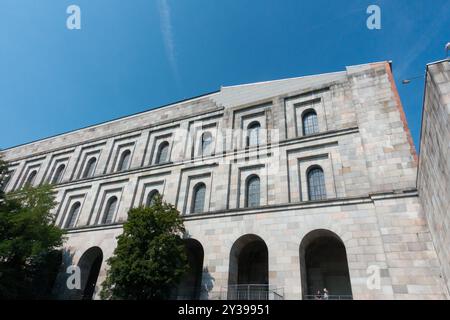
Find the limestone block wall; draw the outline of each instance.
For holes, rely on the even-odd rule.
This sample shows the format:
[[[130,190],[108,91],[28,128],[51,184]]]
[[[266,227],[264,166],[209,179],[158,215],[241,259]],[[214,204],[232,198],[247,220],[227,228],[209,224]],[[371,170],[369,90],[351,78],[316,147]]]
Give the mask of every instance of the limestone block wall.
[[[423,205],[423,209],[428,219],[430,228],[448,288],[450,288],[450,175],[450,64],[448,60],[427,65],[425,94],[424,99],[420,151],[419,171],[417,183],[421,201]]]
[[[31,171],[37,171],[35,184],[51,181],[59,165],[66,165],[61,183],[84,183],[83,173],[90,157],[96,156],[95,177],[107,180],[117,171],[120,153],[127,148],[131,153],[131,163],[128,170],[159,170],[154,165],[158,148],[166,140],[170,145],[169,158],[173,165],[192,163],[198,164],[204,158],[199,156],[199,142],[204,131],[212,132],[214,137],[213,156],[229,157],[232,152],[244,150],[246,125],[253,121],[258,121],[263,125],[260,144],[276,148],[283,144],[302,144],[312,139],[319,145],[324,136],[354,129],[358,131],[357,136],[345,143],[350,147],[353,143],[359,148],[354,150],[341,144],[339,153],[334,156],[342,158],[343,164],[334,172],[345,179],[345,196],[364,195],[369,191],[374,192],[415,187],[416,169],[415,153],[410,141],[410,136],[397,95],[388,64],[379,63],[349,68],[347,72],[337,78],[333,75],[332,82],[316,83],[305,88],[304,82],[299,82],[296,90],[286,85],[286,93],[270,96],[270,88],[267,89],[269,97],[236,106],[231,104],[224,107],[213,103],[221,95],[230,95],[229,90],[198,99],[123,119],[5,150],[2,154],[11,164],[11,178],[6,190],[14,190],[22,187]],[[309,137],[303,137],[300,114],[312,108],[317,112],[320,134]],[[241,99],[246,90],[240,89],[234,94]],[[283,203],[286,199],[276,197],[275,202]],[[225,98],[222,103],[229,102]]]
[[[222,297],[228,286],[230,270],[230,254],[232,246],[241,236],[252,234],[259,236],[268,247],[269,284],[283,292],[285,299],[302,299],[302,273],[301,266],[303,257],[300,253],[300,245],[305,236],[312,231],[322,229],[331,231],[337,235],[345,245],[352,289],[353,299],[447,299],[444,283],[441,278],[440,267],[433,245],[430,233],[416,193],[404,194],[393,193],[342,201],[335,200],[324,203],[291,205],[272,209],[237,211],[225,211],[214,215],[190,216],[185,223],[190,237],[199,241],[204,250],[203,273],[203,286],[209,288],[208,299],[215,299]],[[93,246],[99,246],[103,252],[103,261],[97,287],[97,299],[101,283],[106,273],[106,260],[111,255],[116,244],[115,238],[121,231],[120,225],[96,230],[72,231],[66,244],[67,251],[74,253],[70,261],[76,264],[83,253]],[[381,279],[380,288],[370,289],[367,284],[369,266],[376,266],[379,270]]]
[[[75,264],[88,247],[99,246],[106,260],[115,246],[115,238],[131,207],[145,205],[148,195],[156,190],[184,216],[190,233],[205,247],[205,265],[217,282],[211,294],[218,296],[218,289],[227,285],[228,263],[231,245],[242,235],[254,233],[265,241],[269,250],[270,283],[284,288],[287,299],[301,298],[299,247],[302,238],[309,232],[319,228],[330,230],[342,239],[347,249],[354,298],[444,297],[444,292],[440,289],[434,249],[429,242],[426,222],[414,192],[417,166],[415,153],[388,62],[350,67],[341,72],[222,88],[218,92],[131,116],[5,150],[1,153],[10,164],[11,178],[6,187],[7,191],[20,189],[35,171],[34,185],[52,181],[59,167],[64,164],[62,178],[55,186],[57,205],[55,210],[56,224],[71,231],[66,247]],[[310,201],[306,173],[314,166],[320,166],[324,173],[326,200]],[[251,210],[246,207],[245,179],[256,174],[260,179],[260,207]],[[372,263],[380,263],[384,281],[381,291],[368,291],[365,285],[367,268]],[[192,214],[193,189],[199,182],[206,185],[204,213]],[[303,135],[302,115],[309,110],[316,111],[319,130],[311,135]],[[247,126],[256,121],[261,125],[258,146],[246,147]],[[211,134],[213,143],[210,154],[200,153],[201,137],[206,132]],[[111,223],[103,223],[108,202],[111,197],[118,198],[118,205],[112,213]],[[121,154],[126,149],[132,154],[129,166],[123,170],[118,170]],[[156,163],[158,149],[168,142],[168,162]],[[96,160],[92,177],[83,177],[93,156]],[[71,209],[77,201],[81,208],[74,218],[70,219]],[[404,278],[409,271],[416,277]]]
[[[372,191],[378,191],[411,188],[415,187],[417,168],[417,157],[411,136],[389,65],[385,63],[352,67],[348,67],[349,81],[353,97],[354,111],[356,112],[358,125],[360,129],[362,142],[365,152],[368,174]]]

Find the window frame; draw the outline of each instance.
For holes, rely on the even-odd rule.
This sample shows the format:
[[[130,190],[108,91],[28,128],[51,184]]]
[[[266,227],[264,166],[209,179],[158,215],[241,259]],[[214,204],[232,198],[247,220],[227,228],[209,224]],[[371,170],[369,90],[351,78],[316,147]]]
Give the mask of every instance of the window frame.
[[[325,177],[325,173],[322,167],[318,165],[312,165],[307,169],[306,174],[307,184],[308,200],[311,201],[315,201],[326,200],[327,198],[326,184]],[[321,173],[321,177],[319,178],[318,185],[311,185],[311,179],[314,178],[310,176],[314,170],[319,170]],[[313,194],[313,188],[316,189],[320,189],[318,193],[317,194],[315,190]]]
[[[207,191],[206,184],[203,182],[199,182],[194,186],[193,190],[191,204],[191,208],[190,213],[196,214],[205,212],[206,192]],[[204,189],[203,198],[201,211],[198,211],[197,208],[196,203],[197,205],[198,192],[201,190],[199,189]]]
[[[98,160],[96,156],[91,156],[87,162],[83,172],[82,178],[90,178],[94,177],[95,173],[95,169],[97,164],[97,160]],[[91,171],[90,169],[92,166],[92,172],[89,171]]]
[[[316,134],[320,132],[319,121],[318,115],[316,110],[312,108],[303,111],[301,118],[302,128],[302,135],[304,136],[308,136]],[[314,117],[313,120],[309,120],[309,117]],[[308,121],[313,123],[307,123]]]
[[[129,149],[127,149],[121,152],[116,172],[122,172],[127,170],[130,168],[131,160],[131,150]],[[125,157],[129,157],[127,159],[126,165],[124,168],[125,158]]]
[[[54,174],[51,180],[51,184],[57,184],[61,183],[66,167],[66,164],[64,163],[62,163],[57,166]],[[63,168],[60,170],[61,166]]]
[[[170,162],[169,161],[170,157],[169,152],[170,154],[170,143],[166,140],[164,141],[162,141],[158,146],[157,152],[154,165],[155,164],[158,165],[158,164],[162,164]],[[161,157],[161,155],[163,151],[163,150],[165,147],[167,151],[166,153],[165,158],[162,162]]]
[[[110,197],[109,197],[106,203],[105,209],[104,210],[102,219],[101,224],[110,224],[114,223],[115,214],[117,210],[118,202],[118,197],[114,195]],[[110,213],[111,215],[111,220],[112,221],[108,222],[108,217]],[[114,207],[111,213],[111,210],[112,204],[114,204]]]
[[[261,206],[261,178],[256,174],[251,174],[246,178],[245,185],[245,207],[248,208],[253,208]],[[257,179],[258,183],[258,187],[259,191],[258,196],[258,203],[253,205],[254,204],[250,205],[250,183],[255,180],[256,181]]]
[[[67,229],[76,227],[76,225],[81,208],[81,202],[79,201],[75,201],[70,208],[69,213],[66,219],[64,228]],[[75,209],[73,208],[77,205],[78,205]],[[73,220],[73,226],[72,223],[71,223]],[[77,210],[76,212],[74,211]]]
[[[251,147],[256,147],[260,146],[260,134],[262,127],[260,122],[256,120],[250,122],[247,127],[247,134],[246,143],[246,147],[250,148]],[[253,144],[251,143],[252,139],[252,134],[255,130],[256,132],[256,144]]]
[[[34,185],[36,178],[38,172],[37,169],[33,169],[28,175],[24,182],[23,188],[24,187],[30,187],[34,186]]]
[[[145,203],[145,207],[147,207],[147,208],[152,206],[151,202],[153,201],[154,197],[158,195],[161,196],[159,190],[157,189],[152,189],[147,195]]]
[[[202,156],[207,156],[212,155],[213,151],[213,136],[211,132],[209,131],[204,131],[201,136],[200,141],[199,155]],[[209,143],[207,145],[208,150],[205,151],[205,141],[208,141],[208,140],[205,139],[205,135],[209,135]]]

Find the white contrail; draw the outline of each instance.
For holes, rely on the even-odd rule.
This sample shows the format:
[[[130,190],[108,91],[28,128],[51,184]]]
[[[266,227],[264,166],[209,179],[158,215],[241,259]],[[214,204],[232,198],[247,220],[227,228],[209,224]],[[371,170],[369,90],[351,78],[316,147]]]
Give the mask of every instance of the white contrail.
[[[426,50],[433,41],[436,41],[435,37],[438,32],[443,24],[447,22],[449,18],[450,2],[437,10],[432,22],[422,32],[418,39],[412,47],[408,48],[407,52],[403,60],[400,62],[396,72],[400,77],[404,77],[404,73],[422,52]]]
[[[175,49],[173,33],[172,28],[170,8],[167,0],[158,0],[158,7],[160,18],[160,25],[166,51],[169,62],[175,77],[178,82],[179,78],[178,70],[175,53]]]

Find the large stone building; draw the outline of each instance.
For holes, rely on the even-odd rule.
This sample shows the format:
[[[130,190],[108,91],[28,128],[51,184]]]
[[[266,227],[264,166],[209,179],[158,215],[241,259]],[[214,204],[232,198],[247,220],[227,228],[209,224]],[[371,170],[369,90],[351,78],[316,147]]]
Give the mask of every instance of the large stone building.
[[[439,258],[448,260],[449,240],[447,231],[436,250],[416,188],[418,160],[395,85],[389,61],[348,67],[341,72],[227,87],[222,87],[219,91],[134,115],[4,150],[3,155],[11,164],[11,177],[6,188],[13,191],[27,184],[54,183],[57,202],[56,223],[68,231],[64,260],[65,266],[76,264],[82,269],[81,290],[67,290],[62,272],[56,290],[65,298],[97,297],[101,283],[105,277],[106,260],[112,254],[130,207],[150,204],[154,194],[160,193],[166,201],[174,204],[183,216],[188,233],[185,240],[191,268],[177,292],[180,298],[220,299],[233,298],[307,299],[326,286],[333,298],[348,299],[448,299],[448,288],[443,277]],[[448,221],[448,179],[441,182],[447,186],[442,204],[431,222],[434,229]],[[437,69],[435,79],[443,79],[438,73],[449,70],[430,66],[431,70]],[[448,85],[442,87],[448,108]],[[443,155],[444,166],[448,177],[448,157]],[[434,79],[428,86],[438,86],[442,81]],[[420,180],[429,184],[429,174]],[[432,201],[424,207],[439,206]],[[427,99],[438,99],[431,93]],[[421,166],[431,166],[424,160]]]
[[[450,287],[450,59],[428,64],[426,70],[426,76],[423,111],[418,177],[417,184],[424,212],[426,213],[438,256],[442,266],[444,278],[449,289]]]

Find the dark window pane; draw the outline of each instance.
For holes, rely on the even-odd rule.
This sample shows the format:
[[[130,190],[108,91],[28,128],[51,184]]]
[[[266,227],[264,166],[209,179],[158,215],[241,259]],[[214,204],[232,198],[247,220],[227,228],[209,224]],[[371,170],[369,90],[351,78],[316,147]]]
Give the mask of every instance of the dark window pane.
[[[7,173],[3,181],[3,184],[0,185],[0,190],[5,191],[7,186],[10,181],[12,176],[14,173],[14,171],[11,171]]]
[[[210,155],[212,151],[212,136],[210,132],[206,132],[202,134],[201,146],[201,150],[200,151],[201,155]]]
[[[75,225],[81,205],[80,202],[75,202],[77,203],[73,204],[66,222],[66,228],[71,228],[75,227]]]
[[[251,178],[250,178],[247,183],[247,207],[256,207],[260,205],[260,181],[259,177],[255,176]]]
[[[149,207],[153,205],[155,200],[156,196],[159,196],[159,192],[156,190],[151,191],[149,194],[148,194],[146,202],[146,206]]]
[[[312,111],[310,111],[305,114],[304,114],[302,122],[303,122],[303,135],[308,135],[316,133],[320,132],[319,131],[318,121],[316,112]]]
[[[131,152],[128,150],[127,150],[123,152],[121,156],[118,168],[118,171],[123,171],[128,169],[129,164],[131,156]]]
[[[159,147],[158,154],[157,152],[156,164],[160,164],[168,161],[169,143],[167,142],[162,142]]]
[[[61,164],[57,169],[54,175],[51,183],[53,184],[57,184],[61,182],[63,174],[65,167],[65,165]]]
[[[108,201],[107,205],[105,209],[105,213],[103,219],[103,223],[106,224],[112,223],[117,204],[117,198],[114,196],[108,200]]]
[[[258,146],[260,142],[259,139],[260,132],[261,126],[259,122],[252,122],[248,127],[248,140],[247,145],[251,147],[254,146]]]
[[[199,213],[203,212],[204,208],[206,190],[206,186],[203,184],[199,184],[194,188],[193,201],[193,205],[192,212],[195,213]]]
[[[34,182],[37,172],[36,170],[33,170],[29,175],[26,181],[25,186],[33,186]]]
[[[96,158],[94,157],[90,159],[89,160],[86,166],[83,177],[86,178],[92,177],[94,174],[95,166],[96,162]]]
[[[307,180],[308,178],[308,186],[309,200],[319,200],[326,199],[326,194],[324,174],[322,169],[320,168],[314,168],[310,170],[309,169]]]

